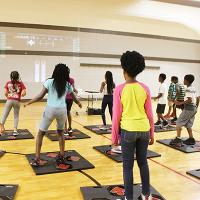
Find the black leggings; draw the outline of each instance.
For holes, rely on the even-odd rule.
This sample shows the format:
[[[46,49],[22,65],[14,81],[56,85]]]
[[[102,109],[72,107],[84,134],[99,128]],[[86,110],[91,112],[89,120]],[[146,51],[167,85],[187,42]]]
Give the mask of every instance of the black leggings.
[[[102,102],[102,107],[101,105],[102,112],[102,116],[103,124],[106,125],[105,111],[108,104],[110,116],[111,116],[111,121],[112,119],[112,114],[113,100],[113,95],[104,95]]]

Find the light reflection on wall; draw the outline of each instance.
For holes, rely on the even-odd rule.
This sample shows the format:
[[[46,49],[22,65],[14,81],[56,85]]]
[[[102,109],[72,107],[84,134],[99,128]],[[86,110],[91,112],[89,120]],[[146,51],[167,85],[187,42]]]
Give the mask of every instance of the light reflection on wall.
[[[46,78],[46,62],[45,60],[37,61],[39,60],[35,61],[35,79],[34,77],[35,82],[45,82]]]

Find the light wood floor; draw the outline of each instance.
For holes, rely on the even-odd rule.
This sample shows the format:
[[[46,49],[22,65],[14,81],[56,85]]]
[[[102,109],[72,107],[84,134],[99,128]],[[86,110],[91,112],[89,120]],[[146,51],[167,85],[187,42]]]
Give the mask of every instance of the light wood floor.
[[[46,175],[38,176],[34,174],[25,157],[26,156],[7,154],[0,159],[0,184],[19,184],[19,189],[16,196],[16,200],[83,200],[79,187],[83,186],[94,186],[93,182],[79,172],[70,172]],[[185,174],[186,171],[200,168],[200,153],[185,154],[162,145],[155,142],[156,143],[148,148],[162,154],[162,157],[156,158],[149,160],[150,171],[151,175],[151,183],[156,189],[160,191],[167,200],[200,200],[200,180],[191,177]],[[110,144],[110,140],[102,136],[97,135],[83,128],[82,125],[99,124],[101,123],[101,116],[87,116],[85,113],[86,103],[84,103],[84,108],[80,110],[80,114],[79,116],[74,116],[73,128],[78,128],[92,137],[89,139],[70,141],[66,141],[66,149],[74,149],[96,166],[94,169],[86,170],[87,173],[99,181],[102,185],[109,184],[115,184],[122,183],[122,164],[113,161],[103,155],[92,149],[93,146],[98,145]],[[26,108],[21,107],[20,120],[19,128],[27,128],[35,135],[36,135],[41,118],[45,103],[37,103]],[[16,141],[0,141],[0,149],[13,152],[25,153],[33,153],[35,148],[35,140],[20,140]],[[58,142],[52,142],[45,137],[44,139],[42,151],[58,151]],[[200,111],[195,118],[194,131],[195,138],[200,140]],[[175,132],[170,132],[168,133],[155,133],[155,139],[161,139],[170,138],[175,136]],[[13,123],[13,114],[11,114],[8,119],[6,125],[6,129],[12,129]],[[137,164],[135,164],[134,174],[135,182],[140,182],[140,179]],[[80,109],[75,104],[73,108],[73,114]],[[0,112],[1,114],[4,104],[0,104]],[[185,129],[183,132],[183,136],[187,136]],[[110,138],[110,134],[105,136]],[[154,111],[155,109],[155,102],[154,104]],[[51,126],[54,128],[55,124]]]

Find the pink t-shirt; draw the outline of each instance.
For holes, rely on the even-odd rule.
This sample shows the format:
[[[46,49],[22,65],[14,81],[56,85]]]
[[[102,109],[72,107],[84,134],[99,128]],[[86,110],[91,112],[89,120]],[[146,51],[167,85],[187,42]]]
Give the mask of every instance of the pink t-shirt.
[[[154,132],[154,124],[152,108],[150,91],[148,87],[142,83],[138,82],[134,82],[136,83],[125,83],[118,86],[116,88],[114,91],[113,98],[113,107],[112,130],[112,143],[116,145],[119,141],[120,137],[119,133],[121,128],[122,129],[132,132],[143,132],[150,131],[150,135],[153,136]]]
[[[75,79],[71,78],[70,77],[69,82],[71,85],[74,90],[74,80]],[[66,99],[70,99],[69,100],[73,99],[71,95],[69,93],[66,95]]]
[[[21,97],[21,94],[22,90],[26,89],[26,88],[23,83],[24,82],[18,81],[8,81],[5,86],[4,88],[8,91],[8,94],[7,99],[10,100],[15,100],[20,101]]]

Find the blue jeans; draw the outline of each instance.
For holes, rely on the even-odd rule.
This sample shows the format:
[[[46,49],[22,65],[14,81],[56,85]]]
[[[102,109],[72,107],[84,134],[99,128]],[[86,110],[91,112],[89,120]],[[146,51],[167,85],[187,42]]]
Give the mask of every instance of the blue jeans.
[[[136,157],[140,172],[141,179],[142,183],[142,191],[143,195],[148,195],[150,194],[150,190],[149,169],[147,161],[147,150],[150,136],[149,132],[129,132],[125,130],[121,130],[121,144],[122,148],[123,166],[123,174],[125,191],[125,195],[127,199],[128,200],[133,200],[134,197],[133,192],[133,186],[134,182],[133,177],[134,155],[136,150]]]

